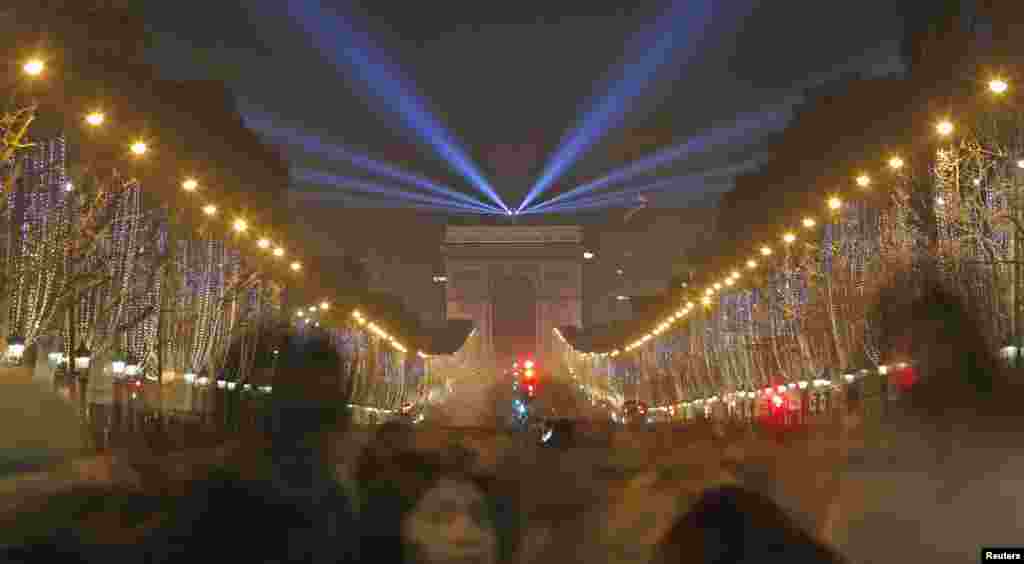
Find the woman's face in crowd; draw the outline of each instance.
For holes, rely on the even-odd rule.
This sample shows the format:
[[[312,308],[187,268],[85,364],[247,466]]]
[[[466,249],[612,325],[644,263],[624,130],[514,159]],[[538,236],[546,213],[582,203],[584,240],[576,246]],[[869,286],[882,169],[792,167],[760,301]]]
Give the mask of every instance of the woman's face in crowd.
[[[422,497],[416,507],[403,524],[403,536],[406,543],[424,561],[432,564],[467,563],[491,564],[496,562],[497,538],[487,510],[487,503],[481,491],[470,482],[447,479],[443,479]]]

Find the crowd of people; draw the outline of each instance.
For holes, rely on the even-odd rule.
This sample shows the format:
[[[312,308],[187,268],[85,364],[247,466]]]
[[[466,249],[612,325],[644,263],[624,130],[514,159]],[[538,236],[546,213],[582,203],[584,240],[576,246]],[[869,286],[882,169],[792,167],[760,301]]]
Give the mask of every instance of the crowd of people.
[[[517,478],[483,470],[474,452],[458,445],[430,450],[416,447],[415,431],[402,424],[383,424],[353,462],[353,474],[341,480],[333,468],[331,447],[352,428],[338,395],[338,356],[327,340],[313,335],[293,336],[284,351],[281,370],[303,377],[276,384],[273,404],[264,421],[265,439],[253,453],[189,481],[177,493],[149,492],[118,486],[77,487],[48,497],[8,518],[0,562],[106,562],[120,561],[166,563],[207,561],[292,562],[356,562],[489,563],[530,561],[523,544],[530,517],[520,510]],[[846,559],[765,493],[732,484],[704,490],[668,530],[655,550],[654,562],[742,562],[835,563]],[[907,412],[939,429],[943,414],[933,406],[943,402],[961,410],[1005,415],[1013,409],[1004,394],[1014,385],[1000,377],[1000,368],[989,362],[963,308],[937,286],[904,303],[891,305],[902,329],[886,336],[926,362]]]

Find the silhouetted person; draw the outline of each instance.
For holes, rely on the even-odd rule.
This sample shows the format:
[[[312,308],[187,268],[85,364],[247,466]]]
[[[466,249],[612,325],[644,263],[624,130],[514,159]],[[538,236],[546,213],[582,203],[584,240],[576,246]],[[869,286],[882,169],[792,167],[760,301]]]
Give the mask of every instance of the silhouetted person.
[[[168,507],[165,499],[122,487],[99,485],[82,485],[51,495],[46,498],[26,503],[15,513],[3,515],[0,525],[4,532],[0,550],[0,562],[25,563],[71,562],[92,563],[138,560],[138,553],[135,547]]]
[[[934,422],[951,422],[955,420],[975,419],[979,416],[1012,416],[1019,413],[1016,398],[1022,387],[1011,380],[994,352],[998,345],[986,337],[979,323],[963,301],[933,276],[915,290],[908,284],[897,284],[883,292],[880,297],[883,354],[888,358],[907,358],[913,361],[913,382],[897,382],[906,385],[902,409],[910,415],[925,418]]]
[[[738,487],[729,486],[705,491],[692,509],[675,524],[659,546],[655,560],[657,564],[693,563],[710,564],[777,563],[784,564],[825,564],[840,563],[845,561],[834,552],[817,541],[803,529],[772,500],[758,493]]]
[[[329,456],[331,440],[336,440],[349,426],[347,382],[343,381],[341,357],[325,335],[308,336],[294,335],[289,339],[276,372],[270,411],[270,448],[274,477],[282,491],[293,491],[298,495],[316,496],[319,489],[333,486],[334,477]]]
[[[295,496],[267,480],[246,480],[229,471],[218,471],[208,477],[190,484],[186,495],[171,502],[167,518],[139,546],[140,562],[167,564],[203,562],[263,562],[342,563],[359,561],[359,540],[356,521],[351,505],[340,488],[327,489],[317,498]]]

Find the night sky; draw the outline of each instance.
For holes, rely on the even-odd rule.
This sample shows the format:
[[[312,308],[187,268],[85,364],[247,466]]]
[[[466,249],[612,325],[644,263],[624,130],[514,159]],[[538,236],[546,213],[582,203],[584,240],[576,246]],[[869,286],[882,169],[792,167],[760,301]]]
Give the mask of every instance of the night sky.
[[[525,1],[511,3],[374,1],[361,3],[265,0],[203,2],[154,3],[150,15],[156,38],[153,58],[170,78],[224,78],[235,91],[252,126],[258,130],[267,126],[296,130],[326,147],[340,147],[396,164],[458,191],[479,196],[465,179],[448,167],[393,111],[395,101],[372,93],[366,80],[345,63],[344,48],[358,41],[341,32],[317,36],[315,28],[328,29],[338,20],[374,43],[377,53],[386,56],[460,145],[511,208],[520,202],[567,131],[581,117],[587,103],[607,92],[617,73],[636,65],[655,25],[662,25],[679,45],[642,87],[627,113],[558,178],[541,200],[656,150],[684,142],[697,133],[733,122],[736,115],[776,108],[800,87],[843,69],[892,69],[903,23],[887,3],[874,0],[852,3],[781,0],[757,3],[752,0],[677,3],[634,0],[628,9],[601,2]],[[329,204],[297,210],[328,246],[346,247],[356,232],[379,223],[381,217],[405,217],[401,211],[352,211],[368,204],[365,198],[348,193]],[[418,220],[405,223],[401,235],[382,235],[373,253],[424,266],[423,249],[436,249],[443,217],[414,214]],[[756,144],[738,151],[734,146],[657,171],[657,175],[672,175],[742,162],[760,151]],[[345,176],[365,175],[352,165],[284,143],[292,167]],[[677,209],[729,189],[726,185],[689,185],[650,199],[652,207]],[[624,209],[606,212],[610,228],[621,228]],[[300,186],[295,188],[339,191],[325,186]],[[642,213],[631,229],[643,230]],[[672,258],[651,256],[652,263]]]

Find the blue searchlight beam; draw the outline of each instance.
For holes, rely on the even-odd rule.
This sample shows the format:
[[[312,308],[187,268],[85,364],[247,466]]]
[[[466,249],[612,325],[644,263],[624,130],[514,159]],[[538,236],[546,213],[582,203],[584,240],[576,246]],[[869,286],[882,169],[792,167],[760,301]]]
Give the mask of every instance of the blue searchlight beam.
[[[674,186],[689,185],[695,182],[709,182],[724,179],[732,180],[735,176],[757,169],[766,158],[762,156],[746,160],[738,164],[709,170],[694,174],[681,175],[660,180],[637,187],[627,187],[612,191],[575,198],[569,201],[558,202],[557,197],[532,207],[524,213],[544,212],[553,209],[567,209],[579,204],[583,204],[610,196],[632,196],[652,190],[658,190],[662,187],[668,185]]]
[[[620,124],[636,99],[645,89],[659,70],[683,44],[686,48],[686,58],[693,56],[700,41],[703,37],[704,28],[710,21],[711,3],[684,2],[678,1],[673,3],[669,13],[661,16],[649,36],[642,36],[638,42],[642,54],[639,60],[622,65],[619,69],[620,76],[612,83],[608,91],[598,99],[563,139],[538,178],[517,210],[521,212],[546,190],[591,147]],[[700,7],[694,10],[683,9],[687,5]]]
[[[428,204],[452,210],[467,210],[482,214],[500,213],[492,209],[479,205],[464,204],[401,189],[397,187],[376,184],[349,177],[340,176],[329,173],[307,169],[296,169],[292,171],[292,178],[299,182],[328,186],[332,186],[339,189],[370,194],[377,194],[387,197],[412,203]]]
[[[386,103],[388,108],[397,114],[413,134],[433,148],[452,169],[504,211],[509,209],[455,139],[429,111],[414,86],[402,78],[399,69],[376,47],[368,36],[356,29],[344,18],[325,9],[319,0],[289,0],[288,7],[291,15],[313,39],[316,46],[334,64],[354,71],[370,90]]]
[[[247,125],[275,141],[299,148],[310,155],[319,155],[341,159],[367,171],[441,195],[472,205],[478,205],[494,211],[502,211],[496,206],[485,203],[474,197],[440,185],[428,179],[395,166],[349,150],[340,146],[324,143],[321,138],[275,124],[272,120],[256,118],[246,118]]]
[[[788,103],[771,110],[743,115],[729,126],[716,128],[694,137],[679,145],[663,149],[589,182],[555,196],[534,208],[538,208],[582,196],[594,191],[623,182],[688,157],[704,154],[716,148],[729,145],[734,145],[742,141],[752,143],[766,135],[783,129],[792,117],[792,104]]]

